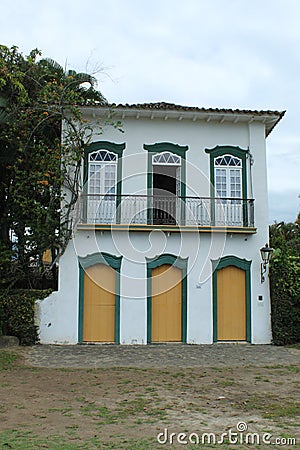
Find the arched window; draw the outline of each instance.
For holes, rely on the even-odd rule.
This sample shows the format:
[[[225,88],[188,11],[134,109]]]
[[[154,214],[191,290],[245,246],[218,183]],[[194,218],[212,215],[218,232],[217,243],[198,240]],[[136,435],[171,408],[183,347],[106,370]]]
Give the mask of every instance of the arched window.
[[[214,158],[215,184],[215,195],[222,198],[242,198],[242,160],[229,154],[225,154]]]
[[[98,150],[89,154],[89,165],[88,188],[88,194],[116,194],[117,172],[117,167],[118,155],[114,153],[107,150]]]
[[[247,156],[249,153],[249,149],[243,149],[239,147],[229,146],[217,146],[210,149],[204,149],[210,156],[210,171],[211,189],[212,205],[211,209],[212,215],[212,222],[216,225],[230,224],[236,226],[253,226],[253,201],[247,199]]]

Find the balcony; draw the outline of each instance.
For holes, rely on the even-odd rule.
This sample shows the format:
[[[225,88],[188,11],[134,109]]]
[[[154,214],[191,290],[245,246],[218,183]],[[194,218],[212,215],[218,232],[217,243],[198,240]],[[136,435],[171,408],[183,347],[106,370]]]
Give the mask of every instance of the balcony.
[[[90,225],[100,228],[110,226],[120,227],[129,226],[133,229],[139,225],[174,229],[179,228],[205,228],[218,227],[234,229],[249,229],[249,232],[255,232],[254,223],[254,199],[230,198],[188,197],[179,197],[172,195],[161,196],[129,195],[107,195],[90,194],[81,196],[77,213],[77,222],[79,226]]]

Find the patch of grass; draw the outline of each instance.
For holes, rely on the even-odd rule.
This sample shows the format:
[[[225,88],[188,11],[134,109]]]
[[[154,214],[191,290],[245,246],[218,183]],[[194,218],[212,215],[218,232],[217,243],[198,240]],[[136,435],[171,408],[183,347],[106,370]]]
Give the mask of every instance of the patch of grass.
[[[156,388],[152,386],[147,386],[149,387],[146,387],[145,391],[148,392],[152,392],[150,393],[156,392]]]
[[[284,367],[290,372],[295,373],[300,373],[300,368],[299,366],[291,365],[289,366]]]
[[[221,380],[223,381],[219,381],[218,384],[223,387],[233,386],[236,383],[232,380],[223,380],[225,381]]]
[[[102,419],[96,423],[98,424],[96,425],[101,425],[114,423],[118,420],[118,416],[115,411],[111,410],[105,406],[99,406],[94,402],[90,402],[81,407],[81,409],[80,414],[98,419]]]
[[[129,384],[133,381],[132,380],[126,379],[121,381],[120,380],[119,384],[126,384],[124,385]]]
[[[295,418],[295,417],[300,415],[300,402],[294,403],[290,402],[284,405],[283,405],[276,403],[270,404],[267,408],[271,410],[270,411],[262,412],[262,416],[263,418],[272,419],[278,420],[282,418]]]
[[[173,376],[171,377],[176,378],[185,378],[185,373],[181,372],[177,372],[171,375]]]
[[[300,402],[286,400],[284,399],[278,399],[278,401],[274,401],[274,396],[269,394],[267,395],[256,395],[251,397],[246,403],[246,410],[257,410],[261,412],[262,417],[268,419],[272,419],[278,421],[283,418],[294,418],[300,415]]]
[[[144,415],[150,417],[154,417],[162,420],[166,418],[166,412],[165,408],[161,407],[157,407],[152,404],[152,401],[147,399],[143,397],[139,397],[129,401],[124,400],[119,403],[120,408],[118,412],[118,417],[124,419],[130,416],[137,416]]]
[[[154,447],[155,443],[154,439],[127,439],[123,437],[120,437],[120,440],[114,442],[110,440],[109,442],[103,442],[103,439],[95,437],[90,441],[95,447],[94,448],[100,449],[119,450],[153,450],[153,448],[157,448],[156,446]]]
[[[69,372],[74,372],[76,369],[71,368],[67,367],[61,367],[57,369],[61,372],[62,372],[71,373]]]
[[[0,449],[29,450],[33,450],[45,448],[51,448],[51,450],[75,450],[80,449],[85,450],[89,450],[92,448],[90,440],[83,442],[81,440],[77,443],[73,442],[69,442],[67,437],[51,435],[46,438],[42,438],[38,436],[31,430],[26,431],[14,430],[9,430],[0,433]]]
[[[18,355],[10,351],[4,350],[0,350],[0,371],[5,370],[9,370],[13,368],[15,364],[18,359]]]
[[[102,406],[101,407],[97,407],[95,411],[96,411],[96,415],[97,417],[102,419],[101,422],[97,422],[97,424],[104,424],[113,423],[117,421],[118,420],[118,416],[112,411],[107,408],[108,407]]]
[[[285,367],[285,366],[277,364],[275,365],[268,365],[263,367],[266,369],[277,369],[275,370],[279,369],[283,370]]]

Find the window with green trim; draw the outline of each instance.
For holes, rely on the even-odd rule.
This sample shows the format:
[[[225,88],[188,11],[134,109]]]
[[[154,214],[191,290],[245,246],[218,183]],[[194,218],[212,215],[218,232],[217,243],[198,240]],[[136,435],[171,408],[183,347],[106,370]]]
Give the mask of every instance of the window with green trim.
[[[226,154],[227,155],[220,156],[214,159],[215,180],[215,184],[216,196],[220,197],[241,198],[242,196],[242,159],[231,156],[233,155]]]
[[[125,144],[118,144],[107,141],[98,141],[91,144],[85,148],[84,168],[85,198],[85,205],[84,209],[86,217],[83,219],[88,223],[115,223],[119,221],[120,213],[122,174],[122,156]]]
[[[115,153],[110,152],[106,150],[99,150],[89,154],[89,164],[88,187],[88,194],[109,194],[107,193],[116,194],[117,163],[118,157]]]
[[[214,225],[248,226],[248,209],[252,203],[248,204],[247,197],[247,174],[246,165],[248,149],[243,149],[239,147],[229,146],[217,146],[213,148],[204,150],[210,155],[211,205],[211,220]]]

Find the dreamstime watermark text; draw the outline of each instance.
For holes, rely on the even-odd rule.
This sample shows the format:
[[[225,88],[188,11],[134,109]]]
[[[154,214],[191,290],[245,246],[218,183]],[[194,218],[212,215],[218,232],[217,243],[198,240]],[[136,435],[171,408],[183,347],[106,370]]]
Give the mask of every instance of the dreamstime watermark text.
[[[249,432],[247,423],[240,420],[237,424],[235,429],[230,429],[225,432],[220,434],[209,432],[198,433],[194,432],[189,433],[181,432],[175,433],[166,428],[157,435],[157,442],[162,445],[167,444],[179,444],[186,445],[190,444],[199,445],[207,444],[220,445],[224,444],[239,445],[268,445],[291,446],[296,445],[296,438],[292,437],[276,437],[269,433]]]

